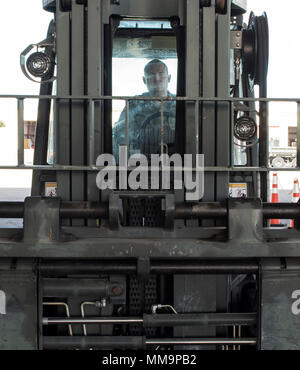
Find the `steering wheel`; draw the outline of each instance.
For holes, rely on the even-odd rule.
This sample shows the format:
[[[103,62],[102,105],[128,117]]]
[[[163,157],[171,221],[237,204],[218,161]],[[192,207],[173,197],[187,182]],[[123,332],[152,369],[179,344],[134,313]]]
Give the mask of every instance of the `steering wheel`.
[[[138,142],[140,148],[140,152],[146,155],[155,154],[160,152],[161,134],[161,112],[157,111],[147,116],[141,124],[136,134],[136,138]],[[165,111],[163,113],[164,131],[164,140],[163,140],[165,144],[174,143],[175,139],[175,126],[174,129],[170,127],[169,120],[176,117],[175,112]],[[167,124],[164,122],[167,120]],[[157,121],[158,117],[160,119]]]

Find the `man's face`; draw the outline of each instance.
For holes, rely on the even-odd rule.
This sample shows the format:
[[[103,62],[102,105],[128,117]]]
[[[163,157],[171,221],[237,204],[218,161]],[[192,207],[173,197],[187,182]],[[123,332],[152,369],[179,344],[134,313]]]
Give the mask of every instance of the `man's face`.
[[[150,65],[145,73],[143,80],[146,85],[151,96],[167,96],[168,86],[169,81],[171,76],[169,75],[168,74],[166,69],[164,65],[159,63],[155,63]]]

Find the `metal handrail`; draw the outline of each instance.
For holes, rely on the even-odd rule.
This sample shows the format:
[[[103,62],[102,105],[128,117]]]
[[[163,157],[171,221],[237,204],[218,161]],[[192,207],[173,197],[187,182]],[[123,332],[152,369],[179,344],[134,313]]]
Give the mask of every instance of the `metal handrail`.
[[[8,95],[0,94],[0,99],[41,99],[64,100],[92,100],[96,101],[105,100],[137,100],[164,101],[193,101],[206,102],[210,101],[219,102],[280,102],[291,102],[300,103],[300,98],[251,98],[241,97],[237,98],[229,97],[197,97],[193,96],[177,97],[162,97],[140,96],[119,96],[97,95],[21,95]]]
[[[115,100],[121,100],[125,101],[126,111],[125,119],[126,137],[126,142],[128,145],[128,137],[129,101],[139,100],[144,101],[158,101],[162,103],[161,112],[163,112],[163,104],[167,101],[185,101],[194,102],[197,108],[199,102],[229,102],[231,111],[238,109],[233,103],[248,102],[293,102],[298,104],[298,117],[300,113],[300,98],[246,98],[242,97],[236,98],[228,97],[224,98],[216,97],[161,97],[139,96],[111,96],[103,95],[99,96],[91,95],[6,95],[0,95],[0,99],[17,99],[18,123],[18,165],[0,165],[0,170],[19,170],[23,169],[28,170],[81,171],[99,171],[107,167],[95,165],[94,151],[95,141],[93,134],[95,121],[95,107],[94,105],[96,101]],[[88,165],[62,165],[57,163],[57,145],[56,140],[58,103],[63,100],[81,100],[89,102],[88,137],[88,150],[89,156],[88,161]],[[43,165],[24,165],[24,103],[26,99],[43,99],[55,101],[54,107],[53,144],[53,164]],[[300,167],[285,167],[281,168],[267,167],[236,166],[231,164],[230,166],[204,166],[203,172],[253,172],[262,173],[274,171],[300,171]],[[161,114],[161,132],[163,132],[163,114]],[[190,172],[200,170],[195,168],[189,168]],[[163,138],[161,141],[161,152],[163,152]],[[129,172],[137,167],[128,167]],[[200,119],[195,113],[195,120]],[[114,169],[119,170],[118,165]]]

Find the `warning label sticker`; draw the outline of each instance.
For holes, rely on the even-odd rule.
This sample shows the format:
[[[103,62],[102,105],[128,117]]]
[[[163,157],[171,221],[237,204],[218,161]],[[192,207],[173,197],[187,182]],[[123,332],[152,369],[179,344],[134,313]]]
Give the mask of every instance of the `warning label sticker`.
[[[57,183],[55,182],[46,182],[45,185],[45,196],[49,197],[53,197],[57,196]]]
[[[229,183],[229,197],[236,198],[242,198],[247,197],[247,183]]]

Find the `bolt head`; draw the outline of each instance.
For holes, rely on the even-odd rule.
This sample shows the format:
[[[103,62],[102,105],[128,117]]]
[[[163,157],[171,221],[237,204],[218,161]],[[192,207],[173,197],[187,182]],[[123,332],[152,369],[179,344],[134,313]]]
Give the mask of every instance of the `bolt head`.
[[[120,286],[114,286],[113,288],[112,286],[112,291],[113,295],[117,296],[121,295],[123,290],[122,289]]]

